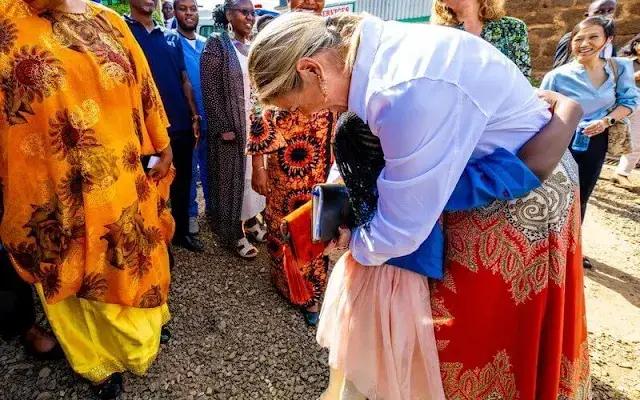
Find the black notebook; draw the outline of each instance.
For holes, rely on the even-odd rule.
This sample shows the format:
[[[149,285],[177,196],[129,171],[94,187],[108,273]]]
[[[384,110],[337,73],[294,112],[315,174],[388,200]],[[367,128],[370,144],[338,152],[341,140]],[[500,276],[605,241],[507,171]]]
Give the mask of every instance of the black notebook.
[[[347,223],[350,211],[350,205],[347,190],[344,185],[336,184],[319,184],[314,187],[312,199],[312,238],[313,242],[329,242],[338,236],[338,228],[342,225]]]

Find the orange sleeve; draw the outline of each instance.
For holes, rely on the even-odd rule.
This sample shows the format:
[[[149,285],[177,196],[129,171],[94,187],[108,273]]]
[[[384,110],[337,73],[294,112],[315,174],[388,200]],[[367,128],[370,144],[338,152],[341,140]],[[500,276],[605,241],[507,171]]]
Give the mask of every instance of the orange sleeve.
[[[291,120],[291,114],[287,112],[270,109],[266,109],[262,115],[258,111],[251,114],[251,124],[247,147],[247,155],[255,155],[266,154],[275,152],[287,145],[285,137],[283,133],[283,127],[286,127],[289,120]]]
[[[139,108],[133,110],[135,118],[141,139],[142,150],[141,153],[146,155],[158,153],[166,148],[170,145],[170,140],[167,129],[170,125],[161,99],[145,55],[126,23],[119,15],[114,23],[124,35],[123,41],[135,66],[137,88],[136,93],[140,93],[136,103],[140,104]]]

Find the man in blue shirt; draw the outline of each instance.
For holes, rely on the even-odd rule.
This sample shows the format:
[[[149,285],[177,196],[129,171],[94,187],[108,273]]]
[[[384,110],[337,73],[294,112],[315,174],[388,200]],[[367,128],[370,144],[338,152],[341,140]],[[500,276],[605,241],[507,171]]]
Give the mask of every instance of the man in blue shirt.
[[[207,126],[201,89],[200,68],[200,58],[205,46],[206,39],[195,32],[199,21],[197,0],[174,0],[174,14],[178,25],[177,32],[180,36],[187,73],[192,84],[196,102],[199,114],[203,117],[200,125],[201,133],[201,138],[194,153],[191,188],[191,194],[189,214],[189,233],[197,233],[199,229],[198,224],[198,206],[196,200],[197,191],[196,186],[199,167],[200,177],[206,200],[208,196],[208,188],[206,162],[207,158],[207,147],[206,138]]]
[[[154,21],[151,16],[157,6],[158,0],[130,0],[131,16],[125,16],[126,22],[145,54],[168,116],[170,126],[168,132],[170,137],[176,176],[170,190],[170,194],[172,213],[176,223],[175,244],[192,251],[200,252],[204,251],[204,244],[194,235],[189,233],[189,205],[193,150],[199,138],[201,115],[198,110],[190,81],[186,69],[181,41],[177,33],[168,30]]]

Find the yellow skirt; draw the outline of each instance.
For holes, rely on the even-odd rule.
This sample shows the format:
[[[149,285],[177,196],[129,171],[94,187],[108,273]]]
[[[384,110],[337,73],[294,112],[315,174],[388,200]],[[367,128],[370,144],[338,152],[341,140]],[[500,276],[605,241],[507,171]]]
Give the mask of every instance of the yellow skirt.
[[[46,303],[41,285],[37,283],[36,288],[41,300],[45,313],[69,363],[75,372],[93,383],[103,382],[114,373],[128,371],[138,375],[144,375],[155,359],[159,348],[161,328],[171,318],[166,304],[152,309],[142,309],[102,303],[71,297],[52,305]]]

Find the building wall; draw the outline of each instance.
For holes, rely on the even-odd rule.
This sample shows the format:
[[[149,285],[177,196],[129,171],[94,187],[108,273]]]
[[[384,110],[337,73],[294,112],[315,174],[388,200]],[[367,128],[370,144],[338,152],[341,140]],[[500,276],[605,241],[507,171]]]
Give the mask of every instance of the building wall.
[[[432,0],[356,0],[356,12],[367,12],[380,18],[388,20],[428,21],[428,17],[431,13],[432,4]],[[327,4],[330,4],[337,1],[327,1]]]
[[[519,18],[526,22],[528,26],[531,45],[532,62],[534,69],[534,76],[539,79],[551,68],[556,46],[561,37],[583,19],[590,0],[506,0],[509,15]],[[616,43],[620,46],[626,43],[636,34],[640,32],[640,0],[618,0],[618,16],[616,26]]]

